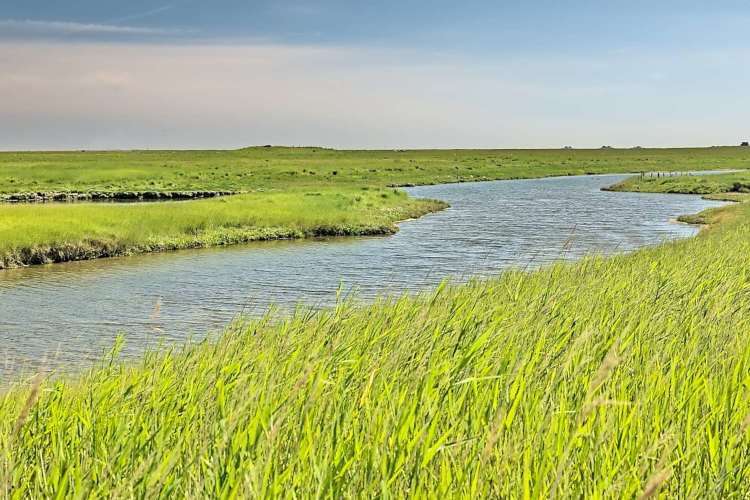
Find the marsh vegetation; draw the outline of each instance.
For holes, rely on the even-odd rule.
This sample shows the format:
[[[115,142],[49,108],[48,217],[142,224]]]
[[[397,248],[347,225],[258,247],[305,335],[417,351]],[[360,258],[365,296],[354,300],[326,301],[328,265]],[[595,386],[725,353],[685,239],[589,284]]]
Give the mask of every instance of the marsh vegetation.
[[[234,321],[219,339],[153,352],[134,363],[118,360],[119,343],[105,360],[83,374],[48,380],[34,377],[5,392],[0,401],[0,444],[2,484],[7,496],[50,497],[78,496],[343,497],[365,496],[556,497],[626,497],[659,495],[704,498],[738,497],[747,492],[750,452],[750,204],[739,203],[701,215],[710,227],[695,238],[610,257],[588,257],[577,263],[557,263],[534,271],[510,270],[497,277],[456,285],[447,283],[417,295],[380,299],[365,307],[342,299],[335,307]],[[332,214],[352,223],[352,200],[338,190],[313,196],[275,191],[269,184],[261,197],[270,225],[252,220],[253,227],[283,227],[291,213],[277,208],[292,205],[295,219],[320,221]],[[140,206],[118,207],[120,217],[98,220],[90,205],[50,206],[49,222],[24,244],[59,230],[54,217],[109,226],[120,220],[144,220],[134,234],[170,215],[157,206],[154,219]],[[395,212],[410,199],[381,184],[420,182],[420,175],[387,174],[370,185],[346,188],[381,215],[361,212],[381,225],[393,222],[379,211],[384,203]],[[169,219],[162,228],[192,227],[187,220],[204,217],[220,202],[231,206],[214,216],[237,226],[237,213],[265,213],[252,197],[189,202],[190,217]],[[718,157],[704,167],[737,166],[748,161],[734,150],[716,150]],[[44,221],[44,205],[2,207]],[[570,173],[560,165],[531,170],[529,176]],[[668,157],[694,170],[684,157],[701,151]],[[487,169],[500,177],[511,174],[496,166]],[[320,203],[320,214],[310,212],[308,203]],[[613,162],[600,165],[602,170],[624,167]],[[347,179],[338,165],[336,178]]]
[[[333,234],[346,235],[389,234],[396,230],[394,222],[444,208],[440,202],[417,201],[392,191],[390,187],[497,179],[537,178],[546,176],[660,170],[696,170],[750,167],[750,149],[738,148],[595,150],[501,150],[341,151],[319,148],[259,148],[230,151],[155,151],[36,153],[0,153],[0,199],[34,199],[48,192],[61,198],[105,193],[111,200],[132,193],[152,193],[156,199],[168,193],[203,192],[246,193],[238,196],[176,204],[123,207],[103,204],[72,206],[57,204],[36,207],[0,205],[0,268],[5,267],[246,242],[260,239],[287,238]]]

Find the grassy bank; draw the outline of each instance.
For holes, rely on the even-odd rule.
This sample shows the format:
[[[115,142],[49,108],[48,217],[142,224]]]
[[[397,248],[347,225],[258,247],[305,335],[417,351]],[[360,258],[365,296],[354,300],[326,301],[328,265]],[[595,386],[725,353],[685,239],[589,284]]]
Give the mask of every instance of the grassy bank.
[[[200,201],[132,204],[93,203],[67,204],[16,204],[0,208],[0,269],[17,266],[180,249],[233,244],[258,240],[327,236],[391,234],[396,231],[395,222],[445,208],[443,202],[410,199],[405,193],[391,189],[374,188],[274,193],[256,193]]]
[[[703,198],[719,201],[742,202],[750,200],[750,171],[702,176],[685,175],[660,177],[634,176],[607,188],[608,190],[615,191],[642,192],[703,195]],[[712,209],[698,214],[688,214],[678,217],[678,221],[691,224],[701,225],[718,224],[735,217],[738,212],[729,210],[717,209]]]
[[[729,194],[740,199],[744,194],[750,194],[750,171],[721,174],[702,175],[683,175],[655,177],[651,176],[633,176],[607,189],[617,191],[664,193],[710,195],[720,195]],[[711,198],[720,198],[723,196],[711,196]]]
[[[739,498],[748,493],[750,472],[750,238],[750,203],[726,207],[722,224],[696,238],[647,249],[628,255],[552,266],[533,273],[508,272],[498,279],[444,287],[418,297],[384,300],[363,309],[343,303],[334,310],[232,325],[220,341],[148,356],[136,365],[107,362],[82,377],[15,389],[0,401],[0,443],[3,487],[17,496],[277,496],[320,497],[420,496],[604,498],[661,495],[685,498]]]
[[[386,234],[394,230],[394,221],[442,208],[440,204],[410,200],[407,196],[390,194],[389,186],[630,171],[750,168],[750,148],[553,150],[340,151],[317,148],[259,148],[230,151],[153,151],[38,153],[0,153],[0,199],[28,200],[77,198],[128,199],[139,194],[148,199],[159,199],[185,193],[248,193],[237,197],[197,201],[186,204],[157,204],[122,207],[102,203],[73,206],[54,204],[42,207],[14,206],[0,203],[0,268],[23,265],[244,242],[252,240],[326,234]]]

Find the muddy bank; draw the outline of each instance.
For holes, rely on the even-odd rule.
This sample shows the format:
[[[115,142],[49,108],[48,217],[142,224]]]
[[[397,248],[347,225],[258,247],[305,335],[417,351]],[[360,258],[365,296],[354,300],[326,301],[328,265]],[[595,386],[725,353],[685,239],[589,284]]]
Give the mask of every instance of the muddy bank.
[[[0,270],[20,267],[104,258],[129,256],[139,254],[211,247],[262,241],[343,236],[382,236],[394,234],[399,230],[396,225],[390,226],[341,226],[323,226],[306,230],[283,228],[251,228],[247,229],[237,228],[228,228],[224,230],[208,232],[199,235],[178,237],[150,243],[131,245],[109,241],[82,241],[81,243],[19,249],[0,256]]]
[[[61,203],[80,202],[126,202],[149,201],[172,201],[202,199],[239,194],[241,192],[229,191],[133,191],[111,192],[101,191],[99,192],[31,192],[7,194],[0,194],[0,202],[11,203],[48,203],[57,202]]]

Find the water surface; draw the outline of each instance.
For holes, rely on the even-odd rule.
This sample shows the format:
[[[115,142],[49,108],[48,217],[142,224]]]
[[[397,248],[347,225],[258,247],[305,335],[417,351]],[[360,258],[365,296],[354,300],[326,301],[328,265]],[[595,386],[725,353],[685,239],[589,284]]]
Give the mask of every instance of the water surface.
[[[132,356],[159,342],[181,342],[189,336],[199,337],[212,330],[218,331],[238,313],[261,314],[273,303],[288,309],[301,302],[315,307],[333,304],[339,284],[348,291],[356,288],[359,298],[368,299],[380,294],[419,290],[435,286],[448,275],[459,281],[475,275],[493,275],[510,266],[537,266],[561,259],[575,259],[592,252],[608,253],[628,251],[667,240],[695,235],[695,227],[671,222],[675,217],[720,205],[695,196],[604,192],[599,189],[622,180],[625,176],[605,175],[428,186],[407,189],[412,195],[446,200],[453,206],[446,211],[403,223],[399,234],[389,237],[258,243],[241,246],[52,265],[0,272],[0,374],[7,376],[23,368],[69,368],[88,364],[111,345],[118,332],[126,333],[125,355]]]

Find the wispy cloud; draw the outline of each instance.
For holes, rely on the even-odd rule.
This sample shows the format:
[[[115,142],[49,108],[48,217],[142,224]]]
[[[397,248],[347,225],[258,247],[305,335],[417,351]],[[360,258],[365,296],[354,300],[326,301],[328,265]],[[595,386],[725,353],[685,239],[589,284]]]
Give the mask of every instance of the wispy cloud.
[[[175,8],[175,3],[170,3],[172,4],[163,5],[159,7],[142,12],[137,13],[129,15],[117,19],[112,23],[117,24],[146,18],[158,15],[167,11],[171,10]]]
[[[143,27],[113,24],[86,23],[52,20],[36,20],[0,19],[0,30],[5,31],[4,35],[24,35],[28,36],[41,35],[155,35],[173,35],[186,33],[186,30]]]

